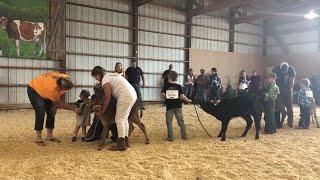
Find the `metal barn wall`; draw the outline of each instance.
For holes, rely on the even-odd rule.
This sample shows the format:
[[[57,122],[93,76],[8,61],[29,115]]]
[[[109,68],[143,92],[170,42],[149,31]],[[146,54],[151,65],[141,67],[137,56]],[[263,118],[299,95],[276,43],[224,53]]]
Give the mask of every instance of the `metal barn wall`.
[[[297,54],[313,52],[318,52],[318,31],[315,29],[319,26],[317,21],[299,21],[301,22],[297,22],[283,25],[274,27],[275,31],[279,32],[281,38],[288,46],[290,54]],[[268,55],[282,55],[283,53],[282,51],[275,41],[272,37],[268,36],[268,47],[267,51]],[[297,32],[292,31],[298,28],[299,29],[303,29],[303,31]]]
[[[131,45],[124,42],[130,42],[131,30],[126,27],[130,27],[130,15],[122,13],[114,12],[95,8],[105,8],[129,12],[130,8],[128,1],[124,0],[93,0],[70,0],[67,2],[66,23],[66,49],[67,53],[66,64],[69,73],[74,83],[81,86],[72,89],[68,94],[67,100],[70,102],[74,102],[78,97],[80,90],[84,88],[92,90],[91,86],[95,84],[95,80],[91,76],[90,69],[98,65],[103,67],[109,71],[113,71],[116,62],[121,62],[125,68],[129,66]],[[89,7],[84,7],[80,4],[91,6]]]
[[[242,24],[235,25],[235,37],[234,52],[250,54],[257,54],[262,55],[263,51],[263,29],[261,25],[257,25],[244,23]]]
[[[143,99],[147,101],[156,101],[161,100],[160,93],[163,82],[162,77],[162,73],[168,68],[169,64],[173,64],[173,69],[179,74],[178,83],[183,84],[185,68],[185,48],[184,50],[185,42],[185,24],[178,22],[185,22],[185,16],[182,12],[172,9],[151,4],[146,4],[139,7],[139,14],[143,16],[139,16],[139,29],[148,30],[146,31],[139,31],[138,36],[138,43],[147,45],[139,45],[138,51],[139,65],[145,72],[152,72],[149,74],[145,74],[146,84],[147,88],[143,88],[142,91]],[[160,19],[155,19],[147,17],[144,16],[158,17]]]
[[[199,15],[201,16],[196,16],[192,18],[192,33],[191,48],[197,49],[217,51],[228,52],[229,50],[229,23],[227,19],[204,15]],[[227,12],[225,11],[220,11],[220,16],[218,17],[225,16],[226,16]]]
[[[60,62],[51,60],[35,59],[11,58],[4,57],[0,57],[0,84],[7,87],[0,86],[0,104],[25,104],[30,102],[28,98],[26,89],[27,85],[32,78],[48,71],[58,70],[60,66]]]

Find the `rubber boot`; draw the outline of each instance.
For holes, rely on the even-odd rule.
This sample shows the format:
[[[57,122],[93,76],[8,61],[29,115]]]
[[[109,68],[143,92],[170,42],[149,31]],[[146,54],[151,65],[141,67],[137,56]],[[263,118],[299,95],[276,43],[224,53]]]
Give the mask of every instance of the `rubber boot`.
[[[109,148],[109,150],[114,151],[125,151],[127,147],[126,148],[126,143],[125,138],[119,137],[117,141],[117,146],[116,146]]]
[[[130,147],[129,142],[129,140],[127,136],[125,138],[126,147],[128,147],[126,148]]]

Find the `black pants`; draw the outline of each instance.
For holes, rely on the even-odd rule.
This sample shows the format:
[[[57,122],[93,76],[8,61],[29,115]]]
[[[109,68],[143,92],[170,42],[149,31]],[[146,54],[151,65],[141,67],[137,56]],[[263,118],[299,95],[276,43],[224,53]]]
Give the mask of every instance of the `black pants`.
[[[46,128],[49,129],[54,129],[55,116],[55,112],[51,112],[51,109],[53,105],[52,101],[44,99],[39,95],[32,88],[28,86],[27,91],[29,99],[35,111],[35,125],[34,130],[40,131],[43,130],[43,124],[44,122],[45,114],[47,114],[46,121]]]
[[[300,112],[301,118],[299,124],[300,127],[305,128],[309,128],[310,122],[310,107],[304,107],[300,106]]]
[[[276,121],[278,129],[279,128],[281,128],[283,124],[281,123],[283,123],[280,119],[280,112],[283,116],[287,115],[288,117],[287,122],[288,120],[288,125],[291,127],[293,127],[293,116],[292,99],[292,95],[291,91],[287,91],[289,92],[282,92],[278,95],[277,104],[277,110],[275,113]]]
[[[209,100],[215,100],[213,101],[217,100],[220,100],[220,87],[210,87],[210,96]]]

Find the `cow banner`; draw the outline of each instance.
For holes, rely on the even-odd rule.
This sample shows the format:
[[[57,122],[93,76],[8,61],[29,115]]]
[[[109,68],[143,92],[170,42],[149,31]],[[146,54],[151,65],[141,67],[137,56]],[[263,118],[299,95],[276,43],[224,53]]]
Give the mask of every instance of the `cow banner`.
[[[0,0],[0,56],[11,57],[33,58],[42,59],[46,59],[46,49],[48,6],[48,0]]]

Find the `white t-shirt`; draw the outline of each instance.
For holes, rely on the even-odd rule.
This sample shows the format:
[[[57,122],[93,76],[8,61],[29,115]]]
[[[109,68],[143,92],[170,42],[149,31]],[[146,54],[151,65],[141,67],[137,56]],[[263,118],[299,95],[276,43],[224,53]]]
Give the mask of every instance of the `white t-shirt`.
[[[103,78],[102,81],[102,86],[107,83],[109,82],[111,86],[112,90],[112,96],[117,99],[119,98],[121,94],[123,95],[127,95],[136,96],[136,93],[133,87],[124,77],[117,73],[106,73]]]

